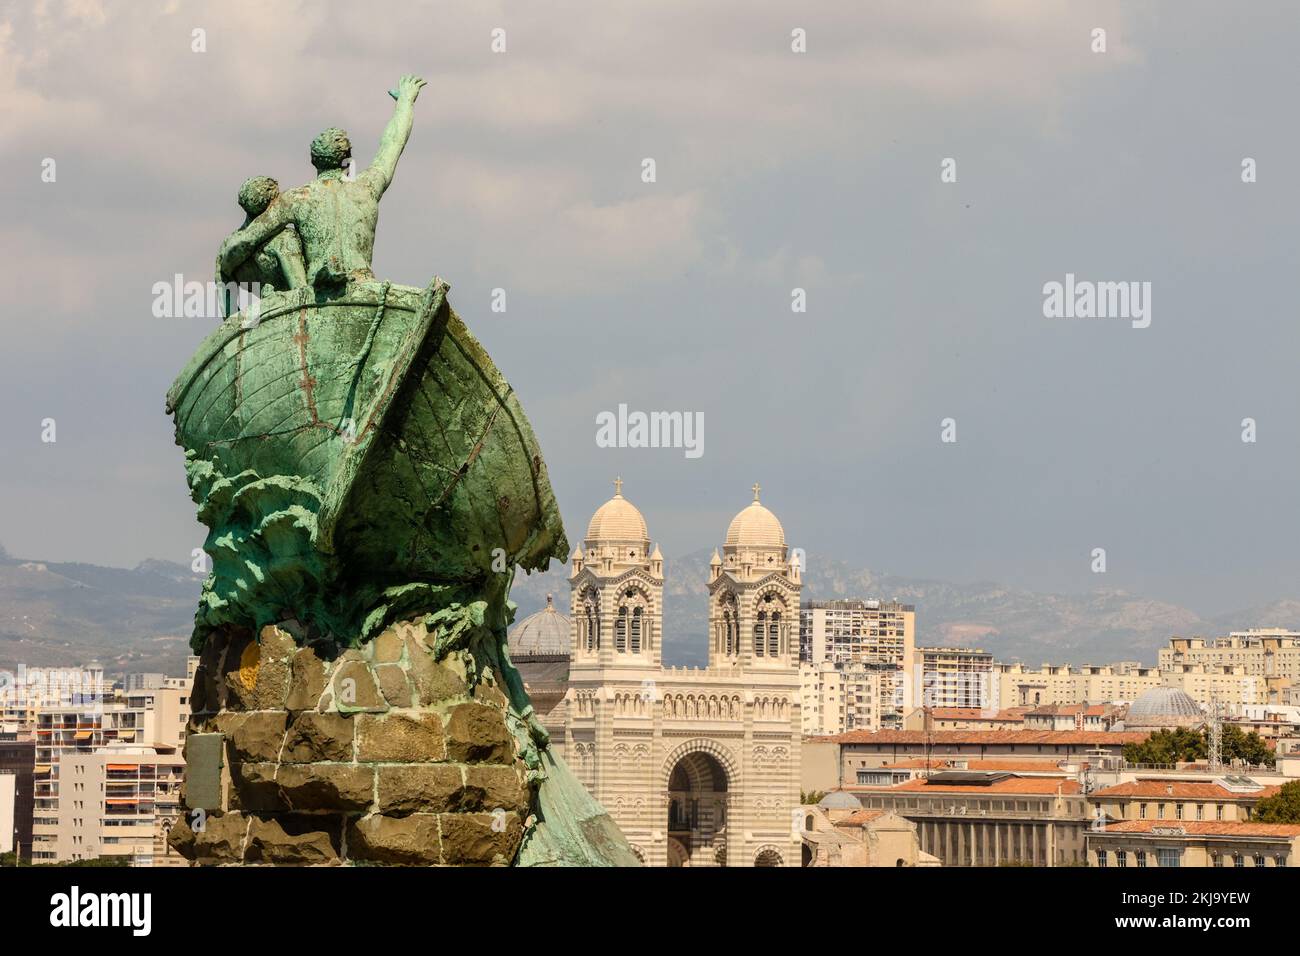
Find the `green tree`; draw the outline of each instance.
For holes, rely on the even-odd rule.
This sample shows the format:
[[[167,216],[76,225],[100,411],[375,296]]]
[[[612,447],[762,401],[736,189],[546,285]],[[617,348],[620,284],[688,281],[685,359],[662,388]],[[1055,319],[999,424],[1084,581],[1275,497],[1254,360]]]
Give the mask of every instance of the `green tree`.
[[[1275,765],[1275,755],[1256,731],[1244,732],[1238,727],[1225,724],[1223,728],[1222,745],[1222,757],[1225,762],[1240,760],[1251,766],[1264,766],[1271,767]]]
[[[1252,815],[1252,821],[1268,823],[1300,823],[1300,781],[1292,781],[1282,785],[1276,794],[1259,800]]]
[[[826,796],[826,791],[815,790],[810,792],[805,792],[801,791],[801,804],[806,805],[810,805],[819,804],[822,799]]]
[[[1205,759],[1208,754],[1208,747],[1205,733],[1181,727],[1172,729],[1164,729],[1154,732],[1142,743],[1125,745],[1122,753],[1126,762],[1140,764],[1168,764]]]

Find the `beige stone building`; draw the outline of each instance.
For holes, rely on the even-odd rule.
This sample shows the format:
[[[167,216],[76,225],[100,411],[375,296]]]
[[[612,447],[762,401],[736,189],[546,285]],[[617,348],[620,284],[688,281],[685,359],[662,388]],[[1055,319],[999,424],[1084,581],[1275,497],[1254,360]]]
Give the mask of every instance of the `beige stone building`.
[[[829,737],[808,738],[803,741],[802,784],[804,791],[831,790],[867,781],[874,770],[908,760],[930,761],[932,765],[945,761],[1027,761],[1047,768],[1065,764],[1077,767],[1086,762],[1096,766],[1104,758],[1120,759],[1124,745],[1143,742],[1149,734],[1124,732],[995,730],[991,731],[883,731],[872,733],[853,732]]]
[[[997,711],[983,708],[949,707],[916,707],[908,713],[903,730],[1015,730],[1024,728],[1025,708],[1010,708]]]
[[[1300,865],[1300,825],[1247,822],[1128,820],[1099,829],[1089,829],[1087,836],[1089,864],[1101,867],[1291,867]]]
[[[1077,780],[1064,773],[1027,775],[1001,770],[942,769],[903,783],[880,786],[852,786],[844,788],[866,809],[896,813],[916,825],[921,850],[938,858],[944,866],[994,866],[1010,864],[1041,866],[1082,865],[1085,857],[1085,833],[1088,823],[1088,806]]]
[[[1253,704],[1285,704],[1290,686],[1300,681],[1300,632],[1279,628],[1255,628],[1236,632],[1209,642],[1202,638],[1174,638],[1158,653],[1158,664],[1162,671],[1171,674],[1189,665],[1205,669],[1190,671],[1192,686],[1181,686],[1202,704],[1209,703],[1194,690],[1198,681],[1204,682],[1207,690],[1216,690],[1207,677],[1215,674],[1233,678],[1230,688],[1216,688],[1221,699]]]
[[[916,825],[891,811],[863,809],[857,799],[840,790],[826,796],[819,804],[802,807],[803,865],[809,867],[892,867],[937,866],[941,863],[936,857],[921,850]]]
[[[582,545],[573,552],[571,586],[571,661],[563,710],[563,753],[573,771],[610,813],[643,861],[650,865],[799,866],[801,854],[799,815],[800,682],[798,668],[800,568],[790,557],[781,523],[757,498],[730,522],[721,555],[714,554],[707,583],[709,604],[708,667],[671,669],[662,665],[663,559],[651,543],[644,517],[622,494],[619,480],[615,495],[594,513]]]
[[[1037,707],[1056,704],[1066,705],[1134,700],[1144,692],[1162,686],[1161,672],[1156,668],[1144,666],[1136,662],[1117,662],[1112,664],[1075,666],[1045,664],[1035,669],[1020,663],[1000,663],[992,665],[992,681],[996,688],[995,705],[1002,707]]]

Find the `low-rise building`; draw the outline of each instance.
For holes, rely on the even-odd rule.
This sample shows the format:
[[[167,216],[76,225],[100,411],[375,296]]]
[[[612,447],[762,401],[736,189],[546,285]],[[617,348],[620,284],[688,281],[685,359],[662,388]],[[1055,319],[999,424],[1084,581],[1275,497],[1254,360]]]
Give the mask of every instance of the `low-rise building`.
[[[1252,778],[1235,773],[1204,781],[1170,776],[1146,777],[1096,790],[1088,795],[1093,819],[1103,821],[1107,826],[1115,822],[1141,820],[1176,822],[1245,822],[1251,820],[1253,808],[1260,799],[1277,793],[1280,786],[1260,784]]]
[[[999,710],[975,708],[937,707],[917,707],[909,712],[904,723],[904,730],[963,730],[967,731],[1024,729],[1025,708],[1011,708]]]
[[[944,866],[983,866],[1016,865],[1047,866],[1080,865],[1084,862],[1088,807],[1077,780],[1061,776],[1027,776],[1001,771],[943,770],[908,782],[886,786],[847,786],[842,790],[856,797],[864,809],[893,812],[916,824],[921,850],[937,857]]]
[[[1075,731],[1107,731],[1124,716],[1125,708],[1111,704],[1048,704],[1023,712],[1023,730]]]
[[[1091,865],[1103,867],[1297,867],[1297,842],[1300,838],[1300,824],[1276,824],[1236,821],[1165,821],[1149,820],[1127,820],[1087,832],[1088,860]]]
[[[802,834],[803,848],[802,865],[808,867],[888,867],[939,866],[940,860],[920,849],[916,825],[890,811],[862,809],[857,799],[840,790],[825,797],[820,804],[800,807],[803,817]]]
[[[1050,766],[1065,762],[1073,763],[1094,762],[1104,757],[1121,758],[1124,745],[1144,742],[1147,733],[1072,731],[939,731],[883,730],[875,733],[853,732],[827,737],[809,737],[803,741],[802,788],[807,791],[835,789],[858,782],[860,773],[908,759],[929,759],[935,761],[954,759],[977,760],[1003,759],[1028,760]]]

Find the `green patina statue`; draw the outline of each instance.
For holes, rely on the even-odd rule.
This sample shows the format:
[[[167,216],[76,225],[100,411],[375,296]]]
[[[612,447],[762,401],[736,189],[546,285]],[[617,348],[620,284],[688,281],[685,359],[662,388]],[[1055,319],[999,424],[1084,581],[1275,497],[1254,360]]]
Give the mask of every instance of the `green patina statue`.
[[[504,641],[514,610],[508,596],[515,567],[536,571],[567,557],[567,542],[537,440],[511,387],[448,303],[448,285],[436,276],[424,290],[376,280],[371,267],[380,199],[390,185],[412,129],[414,104],[425,80],[407,75],[393,94],[397,104],[370,167],[350,175],[351,145],[343,130],[327,129],[310,144],[316,179],[284,193],[266,176],[247,181],[239,196],[248,220],[222,243],[217,262],[218,283],[259,283],[263,292],[255,307],[232,313],[202,344],[167,395],[198,516],[210,530],[204,546],[213,561],[197,610],[192,644],[196,652],[223,627],[251,629],[291,622],[295,639],[357,649],[396,621],[421,619],[436,639],[435,655],[464,651],[477,677],[490,669],[506,690],[520,754],[537,784],[537,813],[545,825],[526,838],[518,863],[635,862],[601,810],[551,752]]]

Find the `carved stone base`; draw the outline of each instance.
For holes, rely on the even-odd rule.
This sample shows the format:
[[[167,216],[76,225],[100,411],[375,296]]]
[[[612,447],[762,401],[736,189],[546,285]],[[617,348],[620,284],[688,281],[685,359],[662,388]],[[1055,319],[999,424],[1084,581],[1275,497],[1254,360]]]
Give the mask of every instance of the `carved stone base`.
[[[516,860],[535,793],[508,722],[507,699],[490,671],[474,689],[469,686],[466,653],[454,652],[438,663],[431,652],[432,637],[421,622],[403,622],[388,629],[362,648],[333,655],[328,647],[298,645],[285,626],[266,626],[258,636],[234,628],[212,635],[205,645],[195,679],[186,749],[186,785],[182,814],[169,837],[172,845],[195,864],[337,865],[347,863],[423,865],[508,865]]]

